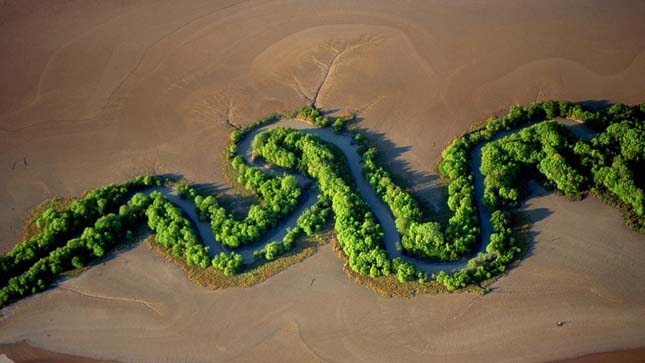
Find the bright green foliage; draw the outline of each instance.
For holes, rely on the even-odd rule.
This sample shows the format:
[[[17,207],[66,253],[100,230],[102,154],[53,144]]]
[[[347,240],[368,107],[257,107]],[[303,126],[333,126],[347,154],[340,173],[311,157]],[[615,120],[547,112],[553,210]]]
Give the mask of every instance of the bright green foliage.
[[[310,105],[306,105],[298,111],[298,116],[299,116],[307,120],[311,120],[316,118],[320,116],[320,114],[319,110],[314,107]]]
[[[190,221],[184,216],[182,211],[164,198],[159,192],[156,191],[151,193],[150,197],[153,201],[146,211],[146,215],[148,218],[148,225],[156,234],[156,241],[174,256],[184,258],[188,265],[196,265],[204,268],[208,266],[210,262],[208,252],[208,248],[203,245],[200,239],[192,227]]]
[[[394,273],[396,274],[397,278],[400,282],[404,282],[410,280],[414,277],[417,276],[417,272],[415,266],[410,263],[405,261],[400,258],[395,258],[392,262],[392,268]],[[419,278],[422,278],[423,275],[419,275]],[[372,275],[372,277],[378,277],[376,276]]]
[[[591,140],[589,144],[580,142],[576,145],[575,152],[582,157],[582,162],[591,168],[596,189],[600,192],[602,197],[611,204],[620,208],[629,226],[634,229],[645,231],[644,201],[645,197],[642,187],[645,181],[640,172],[636,174],[632,171],[642,170],[645,166],[645,123],[641,121],[634,121],[629,118],[641,115],[632,108],[616,107],[611,109],[615,109],[615,113],[624,117],[628,121],[613,122],[600,134]]]
[[[150,202],[144,194],[136,194],[125,206],[124,213],[109,213],[98,218],[93,225],[85,228],[79,237],[69,239],[65,244],[52,250],[46,255],[38,259],[22,273],[17,273],[12,276],[7,276],[8,280],[7,284],[0,289],[0,306],[18,298],[40,292],[53,282],[57,275],[67,270],[84,267],[89,259],[104,257],[117,241],[132,235],[132,231],[144,220],[144,212]]]
[[[241,255],[234,252],[232,252],[228,255],[224,252],[219,253],[221,254],[215,256],[212,261],[212,266],[219,269],[223,271],[226,276],[230,276],[238,273],[242,270],[243,266],[243,259]]]
[[[238,156],[233,159],[232,164],[238,175],[238,182],[246,186],[246,188],[256,193],[262,200],[261,204],[251,206],[247,215],[243,220],[237,220],[220,205],[214,196],[201,196],[188,186],[181,186],[179,192],[193,200],[200,218],[204,220],[209,220],[216,240],[230,248],[236,248],[242,245],[258,240],[263,233],[276,225],[279,219],[291,212],[297,205],[301,192],[296,177],[289,175],[278,177],[273,177],[264,173],[257,168],[248,166],[244,158]]]
[[[483,202],[491,212],[490,221],[492,232],[485,252],[471,259],[466,269],[435,275],[436,280],[452,290],[478,283],[505,272],[521,251],[513,234],[513,211],[520,201],[523,182],[530,177],[539,179],[568,196],[577,197],[590,190],[607,202],[619,208],[630,228],[645,232],[645,180],[639,171],[645,169],[645,106],[612,105],[608,110],[595,112],[570,103],[542,102],[525,107],[513,105],[504,117],[491,118],[481,127],[453,141],[444,151],[439,171],[448,181],[448,206],[453,213],[443,233],[439,223],[424,218],[417,203],[378,163],[378,150],[369,146],[362,134],[355,135],[364,163],[363,174],[391,210],[402,238],[400,246],[409,255],[455,260],[471,251],[480,235],[470,164],[474,146],[483,143],[481,171],[485,178]],[[43,290],[62,272],[84,267],[109,253],[118,241],[132,239],[136,228],[146,221],[161,245],[171,254],[202,268],[213,266],[228,275],[238,273],[245,267],[242,255],[221,253],[211,260],[188,218],[157,191],[147,195],[135,192],[164,183],[160,176],[137,177],[121,185],[110,185],[91,191],[62,210],[48,209],[35,221],[39,232],[0,257],[0,305]],[[337,237],[353,271],[374,277],[395,273],[400,282],[415,279],[423,284],[429,277],[401,258],[390,261],[382,245],[383,232],[368,207],[354,188],[344,157],[335,147],[314,136],[290,129],[274,129],[257,135],[253,145],[257,155],[281,167],[298,170],[316,181],[320,190],[319,201],[300,216],[295,227],[288,230],[282,241],[269,243],[253,256],[270,261],[290,251],[298,237],[318,232],[333,215]],[[248,130],[276,120],[281,116],[275,114],[232,132],[225,154],[236,173],[236,179],[261,200],[260,204],[252,206],[244,220],[235,220],[218,202],[215,196],[203,196],[187,185],[176,186],[180,194],[193,200],[200,219],[209,220],[216,237],[224,245],[233,248],[255,240],[295,208],[301,193],[297,179],[290,175],[275,177],[248,165],[243,157],[237,155],[237,144]],[[510,131],[531,122],[565,116],[595,127],[601,133],[589,141],[577,140],[562,127],[552,122],[543,122],[489,143],[503,131]],[[332,126],[337,133],[344,130],[353,117],[333,119],[323,115],[314,107],[306,106],[295,114],[319,126]]]
[[[605,201],[620,208],[630,228],[645,232],[645,219],[643,215],[644,193],[632,171],[643,167],[645,105],[638,106],[612,105],[607,111],[595,112],[585,110],[581,106],[564,103],[547,102],[533,105],[524,112],[513,107],[505,118],[489,120],[484,128],[470,134],[469,140],[478,142],[491,139],[496,131],[509,129],[535,117],[567,117],[582,121],[604,132],[587,142],[580,140],[574,143],[570,135],[555,123],[542,123],[486,145],[483,149],[481,171],[485,176],[484,204],[492,211],[491,220],[492,232],[486,255],[480,255],[469,261],[468,269],[436,275],[436,279],[450,290],[461,288],[504,272],[509,264],[518,256],[520,250],[511,232],[512,217],[510,213],[519,200],[519,185],[536,169],[549,185],[574,198],[585,192],[591,183]]]
[[[482,150],[482,160],[481,171],[485,178],[484,204],[492,212],[490,217],[491,229],[490,241],[486,249],[487,254],[481,254],[469,261],[468,269],[454,272],[450,274],[441,273],[435,278],[450,290],[462,288],[470,284],[485,280],[505,271],[507,267],[520,253],[520,249],[512,233],[512,220],[510,212],[519,202],[519,186],[533,170],[538,170],[547,181],[566,194],[573,195],[580,193],[584,180],[583,176],[570,166],[563,155],[569,155],[572,147],[567,140],[563,128],[552,122],[545,122],[524,129],[519,132],[487,144]]]
[[[262,249],[253,252],[254,259],[261,259],[272,260],[279,256],[291,251],[297,238],[303,234],[309,236],[321,230],[323,226],[333,214],[330,205],[330,201],[319,194],[317,202],[312,206],[301,214],[298,218],[296,227],[292,228],[288,228],[286,233],[281,242],[270,242]]]
[[[287,152],[295,153],[298,161],[298,169],[302,172],[316,180],[323,196],[331,201],[332,209],[335,215],[335,228],[339,243],[348,257],[350,266],[353,270],[362,274],[368,274],[389,275],[391,266],[386,254],[382,247],[382,231],[366,204],[352,186],[345,159],[333,145],[324,142],[315,136],[305,134],[296,130],[284,128],[277,128],[266,132],[267,136],[258,136],[255,141],[256,151],[259,155],[281,167],[287,167],[291,165],[281,164],[281,159],[274,159],[273,155],[264,153],[263,151],[282,147]]]
[[[321,114],[319,110],[309,104],[301,109],[297,113],[298,117],[302,119],[310,121],[316,126],[320,127],[324,127],[328,126],[332,122],[329,117]]]
[[[532,170],[536,169],[558,190],[570,196],[575,196],[582,192],[585,179],[567,160],[564,155],[572,155],[572,146],[564,135],[564,128],[553,122],[544,122],[534,126],[526,128],[516,133],[486,145],[482,150],[482,160],[481,171],[485,178],[485,188],[484,203],[490,211],[505,206],[516,206],[519,201],[519,185]]]
[[[334,120],[332,124],[332,129],[333,127],[334,132],[339,133],[346,130],[348,124],[353,121],[355,116],[352,113],[351,115],[344,117],[339,117]]]
[[[388,172],[382,167],[378,165],[378,150],[373,147],[367,147],[364,137],[356,135],[355,139],[361,146],[363,165],[363,174],[380,197],[389,207],[395,219],[396,228],[402,236],[401,247],[406,253],[416,256],[428,258],[453,259],[468,252],[479,235],[479,230],[477,213],[474,203],[474,188],[469,171],[468,148],[463,140],[458,140],[450,145],[444,152],[444,160],[441,167],[443,173],[453,176],[449,185],[449,208],[455,213],[450,220],[444,236],[439,223],[431,221],[421,222],[422,214],[418,204],[409,193],[395,183]]]
[[[308,236],[320,231],[325,224],[332,215],[331,204],[330,200],[319,194],[318,200],[312,207],[304,211],[299,217],[297,221],[297,227]]]
[[[293,244],[284,242],[277,242],[273,241],[266,244],[264,248],[253,252],[253,256],[255,260],[262,259],[269,261],[273,260],[282,255],[288,252],[293,248]]]
[[[36,221],[37,226],[43,231],[18,244],[8,252],[0,257],[0,284],[7,281],[9,277],[25,271],[39,259],[46,256],[55,249],[65,244],[68,239],[80,233],[85,228],[92,225],[99,217],[118,210],[119,206],[133,193],[144,188],[157,185],[162,181],[160,177],[147,176],[138,177],[120,185],[111,184],[91,191],[81,198],[73,201],[66,210],[59,212],[49,207]]]

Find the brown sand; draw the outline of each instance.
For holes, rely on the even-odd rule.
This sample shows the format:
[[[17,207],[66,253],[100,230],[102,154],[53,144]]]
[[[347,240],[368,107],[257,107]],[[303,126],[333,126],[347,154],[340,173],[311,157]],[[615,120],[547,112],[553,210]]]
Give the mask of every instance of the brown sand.
[[[20,343],[0,344],[0,362],[4,362],[1,358],[7,358],[16,363],[55,363],[59,362],[72,363],[108,363],[113,361],[99,360],[52,352],[31,346],[27,343],[21,341]],[[551,363],[602,363],[606,362],[623,363],[636,363],[645,362],[645,347],[639,349],[611,352],[595,353],[574,358],[555,361]]]
[[[99,360],[52,352],[31,346],[23,341],[19,343],[15,343],[0,345],[0,354],[4,354],[8,358],[15,363],[55,363],[59,362],[72,363],[108,363],[113,361]],[[570,359],[560,360],[552,363],[602,363],[606,362],[621,363],[638,363],[645,362],[645,347],[639,349],[611,352],[595,353]],[[0,355],[0,362],[4,362],[2,355]]]
[[[586,355],[576,358],[561,360],[553,363],[601,363],[612,362],[619,363],[617,362],[641,363],[645,362],[645,348],[640,348],[640,349],[612,352],[597,353]]]
[[[357,112],[363,126],[377,133],[396,170],[411,175],[419,194],[433,198],[440,194],[431,171],[445,145],[466,127],[513,103],[549,99],[642,102],[645,98],[645,4],[640,1],[491,1],[349,2],[207,1],[2,2],[0,9],[0,140],[0,251],[8,250],[19,238],[21,223],[28,211],[48,195],[77,195],[84,190],[147,172],[178,172],[197,182],[213,182],[225,188],[219,167],[221,148],[230,130],[225,122],[242,123],[270,112],[297,108],[313,97],[319,107]],[[554,196],[540,196],[526,203],[535,220],[533,253],[483,297],[468,295],[423,296],[410,300],[383,299],[349,281],[328,246],[303,263],[254,288],[210,291],[193,286],[179,270],[140,245],[50,291],[14,304],[0,313],[0,343],[27,340],[33,345],[60,352],[124,361],[320,360],[339,361],[447,360],[544,361],[594,352],[639,347],[645,339],[644,237],[625,230],[617,212],[593,199],[572,203]],[[557,320],[568,321],[562,328],[554,326]]]
[[[3,358],[11,360],[6,362],[24,363],[117,363],[113,361],[99,360],[64,354],[49,351],[31,346],[25,342],[18,342],[20,343],[4,344],[0,344],[0,363],[4,363]]]

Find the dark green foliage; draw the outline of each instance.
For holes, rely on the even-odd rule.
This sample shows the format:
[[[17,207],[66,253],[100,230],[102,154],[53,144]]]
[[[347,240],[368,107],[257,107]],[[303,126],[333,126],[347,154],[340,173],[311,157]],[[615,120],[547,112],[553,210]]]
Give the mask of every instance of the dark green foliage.
[[[473,179],[470,168],[470,153],[473,146],[462,139],[456,139],[442,153],[443,158],[439,166],[439,170],[443,177],[448,179],[448,207],[454,214],[449,219],[445,234],[447,239],[451,244],[442,255],[451,258],[467,253],[477,241],[480,235],[479,222],[475,201]],[[452,250],[452,255],[446,256]]]
[[[156,241],[162,245],[165,249],[175,256],[184,258],[188,265],[196,265],[204,268],[208,266],[210,262],[208,252],[208,248],[203,245],[199,237],[194,230],[189,220],[184,216],[182,211],[163,197],[159,192],[156,191],[151,193],[150,197],[152,202],[145,213],[148,218],[148,225],[152,231],[156,232]]]
[[[242,271],[243,265],[243,260],[242,256],[234,252],[229,253],[228,255],[222,251],[220,254],[215,256],[212,261],[212,266],[219,269],[223,271],[226,276],[230,276],[238,273]]]
[[[644,181],[643,173],[634,173],[645,168],[645,121],[635,121],[631,118],[642,116],[642,109],[637,110],[633,107],[612,106],[615,115],[610,125],[601,133],[587,143],[581,141],[576,144],[574,152],[582,158],[581,163],[591,170],[594,183],[594,189],[604,201],[620,209],[629,227],[638,231],[645,231],[645,194],[643,190]],[[616,117],[625,117],[627,121],[617,121]],[[602,117],[603,121],[609,117]]]
[[[308,236],[320,231],[327,222],[332,213],[330,205],[330,201],[319,194],[317,202],[308,209],[303,212],[298,218],[296,227],[292,228],[288,228],[286,234],[281,242],[270,242],[262,249],[253,252],[254,259],[261,259],[272,260],[279,256],[291,251],[297,238],[304,234]]]
[[[272,154],[266,154],[262,151],[284,148],[284,152],[290,152],[296,155],[298,169],[302,172],[316,180],[323,196],[331,201],[332,209],[335,215],[335,228],[339,243],[348,257],[350,267],[355,271],[362,274],[386,275],[390,273],[391,265],[382,246],[382,230],[375,220],[369,209],[358,193],[353,189],[344,157],[333,145],[324,142],[317,137],[291,129],[283,128],[277,128],[266,132],[268,136],[258,136],[255,141],[256,152],[267,160],[283,167],[288,167],[293,164],[281,164],[283,158],[275,160]]]
[[[481,282],[504,272],[521,252],[513,233],[513,211],[520,201],[523,182],[530,177],[536,177],[562,193],[575,198],[590,190],[606,202],[620,209],[629,227],[645,233],[645,201],[643,169],[645,165],[645,104],[639,106],[613,105],[606,111],[591,111],[577,104],[550,101],[527,106],[512,106],[504,117],[491,118],[481,127],[453,141],[444,151],[439,171],[448,181],[448,206],[453,213],[443,233],[439,223],[425,220],[417,203],[378,163],[378,152],[358,133],[354,139],[364,160],[364,175],[390,208],[402,238],[400,246],[409,255],[447,259],[455,259],[471,251],[480,234],[470,164],[474,145],[490,141],[501,131],[509,131],[539,120],[566,117],[591,125],[602,133],[589,141],[577,140],[564,128],[553,122],[543,122],[490,143],[483,148],[481,171],[485,178],[484,203],[490,210],[491,236],[486,251],[471,259],[465,269],[436,275],[436,280],[452,290]],[[121,185],[109,185],[89,192],[63,210],[47,209],[35,220],[38,232],[0,257],[0,305],[43,290],[62,272],[82,268],[110,252],[118,241],[132,239],[136,228],[146,221],[161,245],[171,254],[202,268],[213,266],[228,275],[239,273],[244,267],[242,255],[222,253],[211,259],[189,220],[157,191],[147,195],[135,192],[166,182],[160,176],[137,177]],[[348,258],[351,269],[363,275],[380,276],[394,272],[400,282],[416,279],[423,284],[429,276],[416,270],[414,265],[399,258],[389,261],[382,245],[382,231],[368,207],[354,188],[344,157],[333,145],[295,130],[278,128],[258,135],[252,144],[257,155],[283,168],[295,169],[316,180],[320,191],[318,202],[300,216],[295,227],[288,230],[282,241],[269,243],[253,256],[270,261],[290,251],[298,237],[319,232],[333,214],[339,243]],[[200,218],[209,221],[217,239],[230,248],[254,241],[294,209],[301,194],[297,179],[290,175],[275,177],[248,165],[243,157],[237,155],[237,144],[249,130],[279,119],[280,115],[274,114],[232,132],[226,154],[236,174],[236,179],[261,200],[260,204],[252,206],[244,220],[235,220],[218,202],[215,196],[203,196],[187,185],[177,185],[179,195],[193,199]],[[295,114],[321,127],[331,125],[337,133],[344,130],[353,117],[331,119],[313,107],[306,106]]]
[[[104,257],[117,241],[131,236],[132,230],[144,220],[144,210],[148,207],[149,200],[144,194],[136,194],[130,201],[121,208],[119,214],[109,213],[98,218],[92,226],[85,228],[79,237],[69,239],[65,244],[50,251],[47,255],[40,258],[22,273],[9,276],[7,284],[0,291],[0,306],[18,298],[40,292],[53,282],[57,275],[65,271],[85,266],[89,260]]]
[[[388,172],[382,167],[378,165],[378,153],[375,147],[365,147],[364,137],[356,135],[355,139],[361,146],[363,165],[363,173],[379,196],[389,207],[395,219],[396,228],[402,236],[401,248],[410,255],[427,258],[455,259],[469,252],[479,236],[479,221],[474,199],[474,187],[470,170],[470,147],[464,139],[456,139],[443,153],[444,158],[440,166],[441,173],[450,180],[448,188],[449,192],[448,206],[454,213],[450,219],[444,235],[438,222],[422,222],[422,213],[417,203],[409,193],[395,183]]]
[[[161,178],[154,176],[141,176],[120,185],[111,184],[88,192],[81,198],[73,201],[66,210],[58,212],[52,208],[45,210],[41,216],[37,219],[36,224],[43,231],[18,244],[0,258],[0,284],[7,281],[9,277],[22,273],[39,259],[46,256],[53,250],[65,244],[68,239],[81,232],[84,228],[92,225],[98,218],[111,212],[117,212],[120,205],[133,193],[147,187],[158,185],[162,182]]]
[[[265,232],[276,225],[279,219],[291,212],[297,205],[301,192],[296,177],[289,175],[278,177],[273,177],[261,172],[258,168],[248,166],[243,157],[238,156],[233,159],[232,164],[237,173],[237,181],[245,186],[249,190],[255,192],[262,201],[261,205],[252,205],[247,215],[243,220],[237,220],[220,205],[214,196],[201,196],[191,188],[183,185],[178,187],[180,195],[188,197],[194,201],[198,213],[202,220],[209,220],[216,240],[220,241],[224,245],[230,248],[236,248],[240,246],[257,240]]]
[[[339,117],[334,120],[332,124],[332,127],[335,132],[338,133],[345,131],[347,129],[347,125],[353,121],[355,116],[352,113],[351,115],[344,117]]]
[[[397,278],[400,282],[410,281],[413,277],[417,276],[417,272],[415,266],[405,261],[400,258],[395,258],[392,262],[392,271],[396,274]],[[374,277],[377,277],[378,275],[370,274]],[[423,275],[419,275],[420,280]]]
[[[603,132],[588,142],[580,140],[573,142],[571,135],[556,124],[546,122],[486,145],[483,149],[481,172],[486,176],[484,202],[492,212],[491,219],[492,232],[486,255],[479,255],[470,261],[467,269],[450,273],[440,273],[435,279],[451,290],[480,282],[505,271],[507,267],[519,254],[520,250],[511,232],[511,210],[519,201],[519,185],[532,170],[537,170],[545,181],[559,191],[574,198],[585,192],[591,186],[603,200],[620,208],[629,227],[645,233],[645,219],[643,215],[644,195],[632,170],[636,170],[642,161],[645,145],[644,114],[645,106],[612,105],[607,111],[596,112],[585,110],[582,106],[565,103],[546,102],[530,106],[528,113],[528,120],[538,114],[547,118],[566,117],[582,121]],[[471,133],[469,139],[479,142],[492,138],[492,131],[506,129],[519,124],[515,121],[508,120],[512,113],[515,120],[526,121],[527,117],[516,109],[503,119],[490,119],[485,128]]]
[[[595,172],[594,177],[597,183],[618,197],[624,203],[633,210],[636,215],[641,216],[644,214],[644,202],[645,200],[643,190],[639,188],[635,185],[633,173],[625,164],[620,157],[616,157],[610,167],[601,167]]]
[[[321,127],[325,127],[329,126],[332,121],[329,117],[321,114],[320,111],[313,106],[308,105],[298,110],[297,115],[300,118],[312,122],[316,126]]]

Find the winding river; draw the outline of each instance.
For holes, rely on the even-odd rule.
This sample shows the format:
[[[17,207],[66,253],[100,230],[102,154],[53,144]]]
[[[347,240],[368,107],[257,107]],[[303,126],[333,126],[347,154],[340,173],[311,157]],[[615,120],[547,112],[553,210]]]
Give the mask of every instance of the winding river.
[[[396,245],[400,240],[400,233],[396,230],[393,216],[388,207],[379,197],[362,174],[362,161],[358,151],[358,147],[347,134],[335,134],[331,128],[319,128],[295,119],[282,119],[275,122],[256,129],[246,134],[238,144],[238,151],[253,166],[264,167],[260,163],[251,161],[253,139],[258,133],[277,127],[289,127],[306,133],[315,135],[339,148],[343,153],[347,161],[351,175],[360,194],[369,206],[384,232],[383,241],[390,260],[399,257],[416,265],[417,269],[430,275],[443,271],[449,272],[453,270],[465,268],[471,256],[448,262],[425,260],[406,256],[396,249]],[[302,199],[295,210],[283,219],[281,223],[258,241],[240,247],[234,250],[242,255],[246,263],[252,262],[252,253],[272,241],[281,241],[289,227],[295,227],[298,217],[317,201],[318,188],[309,186],[314,182],[299,175],[299,180],[303,193]],[[479,247],[472,255],[485,251],[491,236],[490,214],[482,203],[484,191],[484,177],[480,171],[483,144],[476,146],[471,154],[471,169],[474,177],[475,195],[480,222],[481,240]],[[173,188],[163,186],[156,188],[171,202],[183,210],[193,223],[203,241],[209,248],[210,256],[230,251],[214,239],[209,223],[200,221],[196,212],[194,204],[189,199],[181,199]],[[577,136],[584,139],[594,134],[587,126],[570,120],[559,119],[556,121],[566,126]],[[498,133],[489,143],[536,124],[531,123],[515,129]]]

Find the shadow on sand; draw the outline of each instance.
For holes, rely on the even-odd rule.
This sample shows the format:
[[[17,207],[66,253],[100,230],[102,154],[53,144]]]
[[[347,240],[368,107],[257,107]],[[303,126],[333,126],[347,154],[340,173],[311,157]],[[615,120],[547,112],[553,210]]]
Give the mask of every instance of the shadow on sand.
[[[361,133],[367,136],[371,143],[378,148],[382,163],[387,171],[391,173],[392,177],[398,185],[408,190],[419,203],[423,211],[432,214],[447,212],[443,210],[441,206],[447,205],[447,185],[440,182],[440,177],[434,173],[417,170],[412,167],[409,162],[404,160],[402,156],[407,152],[411,150],[412,146],[398,146],[383,133],[360,127],[360,124],[363,118],[357,117],[355,121]],[[438,216],[431,219],[444,221]],[[427,214],[425,218],[431,218]],[[428,165],[432,168],[435,165]]]

